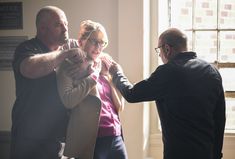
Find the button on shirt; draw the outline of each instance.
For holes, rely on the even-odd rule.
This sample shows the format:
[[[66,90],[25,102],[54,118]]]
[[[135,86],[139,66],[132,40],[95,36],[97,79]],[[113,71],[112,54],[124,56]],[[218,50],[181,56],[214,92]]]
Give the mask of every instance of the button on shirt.
[[[106,80],[103,76],[99,76],[98,83],[97,83],[102,105],[100,116],[100,120],[98,133],[98,137],[109,136],[117,136],[121,135],[121,129],[119,117],[112,99],[111,93],[111,88],[108,80]]]

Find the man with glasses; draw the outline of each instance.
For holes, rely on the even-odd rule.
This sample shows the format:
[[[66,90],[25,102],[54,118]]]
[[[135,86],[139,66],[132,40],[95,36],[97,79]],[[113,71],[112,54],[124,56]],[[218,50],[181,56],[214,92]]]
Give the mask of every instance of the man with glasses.
[[[116,63],[111,66],[110,71],[113,77],[113,82],[127,101],[132,103],[155,100],[161,122],[162,132],[162,138],[164,146],[164,159],[218,159],[222,158],[222,152],[223,138],[225,123],[225,100],[221,77],[217,69],[210,64],[198,58],[195,52],[191,52],[187,50],[187,39],[186,35],[176,28],[169,28],[160,35],[158,42],[158,46],[156,49],[164,64],[160,66],[146,79],[132,85],[124,74],[121,67]]]

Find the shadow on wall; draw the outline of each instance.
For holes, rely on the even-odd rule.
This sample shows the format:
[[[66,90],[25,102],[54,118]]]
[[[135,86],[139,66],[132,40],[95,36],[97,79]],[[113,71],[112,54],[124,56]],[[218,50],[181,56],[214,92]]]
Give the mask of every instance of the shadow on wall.
[[[9,131],[0,131],[0,159],[9,159],[10,145],[10,136],[11,136]]]

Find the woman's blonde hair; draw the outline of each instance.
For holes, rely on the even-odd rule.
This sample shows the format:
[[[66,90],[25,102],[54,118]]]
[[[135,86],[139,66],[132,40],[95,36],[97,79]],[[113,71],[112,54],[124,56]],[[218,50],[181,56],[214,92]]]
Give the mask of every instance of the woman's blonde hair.
[[[84,40],[90,39],[89,38],[93,32],[100,32],[104,35],[104,39],[103,39],[106,43],[106,44],[105,48],[108,44],[108,39],[106,31],[102,24],[100,24],[100,23],[89,20],[85,20],[80,23],[80,27],[78,35],[78,39],[79,41]]]

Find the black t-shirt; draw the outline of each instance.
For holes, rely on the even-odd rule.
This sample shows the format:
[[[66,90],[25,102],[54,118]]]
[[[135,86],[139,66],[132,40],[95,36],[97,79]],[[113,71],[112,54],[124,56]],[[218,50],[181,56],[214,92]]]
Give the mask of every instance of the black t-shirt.
[[[13,107],[12,114],[12,137],[16,137],[19,136],[34,139],[59,140],[63,139],[65,135],[66,131],[67,123],[69,118],[67,109],[63,105],[58,94],[57,87],[56,79],[56,75],[55,71],[43,77],[35,79],[30,79],[23,76],[20,72],[20,62],[27,57],[37,54],[41,54],[46,53],[51,51],[36,38],[26,41],[21,44],[16,48],[13,63],[12,62],[13,67],[16,85],[16,100]],[[75,47],[77,47],[77,42],[71,39],[69,42]]]

